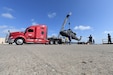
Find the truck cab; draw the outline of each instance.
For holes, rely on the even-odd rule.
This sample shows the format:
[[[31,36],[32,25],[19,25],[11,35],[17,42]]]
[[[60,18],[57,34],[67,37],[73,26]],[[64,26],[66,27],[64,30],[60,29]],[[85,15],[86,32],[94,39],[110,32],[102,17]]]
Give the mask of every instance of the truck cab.
[[[45,25],[33,25],[35,26],[31,26],[27,28],[26,28],[25,32],[13,32],[9,33],[8,39],[8,43],[10,44],[15,43],[18,45],[22,45],[24,43],[38,43],[45,44],[49,43],[49,40],[47,40],[47,26]]]

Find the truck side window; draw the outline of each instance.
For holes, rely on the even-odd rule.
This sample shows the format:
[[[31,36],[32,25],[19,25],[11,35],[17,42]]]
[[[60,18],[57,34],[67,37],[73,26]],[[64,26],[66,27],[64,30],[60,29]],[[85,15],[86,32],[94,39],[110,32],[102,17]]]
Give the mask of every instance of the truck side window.
[[[28,32],[33,32],[33,29],[29,29]]]
[[[44,31],[41,31],[42,36],[44,33]]]

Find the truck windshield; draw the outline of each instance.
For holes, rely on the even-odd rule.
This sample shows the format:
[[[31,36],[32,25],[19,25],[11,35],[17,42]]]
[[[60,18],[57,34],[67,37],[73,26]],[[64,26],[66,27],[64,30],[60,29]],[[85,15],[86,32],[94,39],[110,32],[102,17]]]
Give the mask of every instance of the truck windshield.
[[[26,28],[25,33],[26,33],[29,28]]]

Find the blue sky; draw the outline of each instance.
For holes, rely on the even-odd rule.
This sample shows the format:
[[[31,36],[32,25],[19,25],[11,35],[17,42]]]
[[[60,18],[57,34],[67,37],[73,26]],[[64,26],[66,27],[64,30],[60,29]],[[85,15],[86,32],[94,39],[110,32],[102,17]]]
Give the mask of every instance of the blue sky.
[[[48,27],[48,36],[56,35],[57,36],[58,34],[65,17],[69,12],[72,12],[72,14],[65,27],[65,29],[68,29],[69,27],[68,22],[70,22],[70,28],[75,32],[76,32],[78,37],[81,36],[83,37],[81,41],[85,41],[85,43],[88,39],[87,37],[91,34],[95,40],[96,43],[102,43],[102,39],[107,39],[107,33],[110,33],[112,37],[113,35],[113,0],[0,0],[0,28],[1,32],[0,33],[0,37],[5,37],[8,30],[13,31],[24,31],[26,27],[27,27],[34,24],[46,24]]]

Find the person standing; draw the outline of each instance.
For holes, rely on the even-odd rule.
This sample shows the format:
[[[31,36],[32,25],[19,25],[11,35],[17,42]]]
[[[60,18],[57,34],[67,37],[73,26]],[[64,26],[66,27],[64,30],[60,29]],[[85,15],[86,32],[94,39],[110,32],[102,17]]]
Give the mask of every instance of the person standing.
[[[69,42],[69,41],[68,37],[65,37],[65,44],[68,44]]]
[[[92,36],[91,35],[87,38],[89,38],[89,43],[92,44]]]
[[[69,41],[69,44],[71,44],[71,36],[68,37]]]
[[[108,44],[109,44],[113,43],[111,41],[111,36],[108,32]]]
[[[93,44],[95,44],[95,40],[93,38]]]

